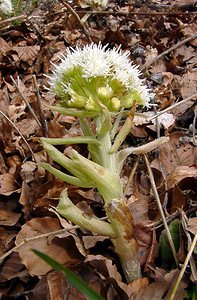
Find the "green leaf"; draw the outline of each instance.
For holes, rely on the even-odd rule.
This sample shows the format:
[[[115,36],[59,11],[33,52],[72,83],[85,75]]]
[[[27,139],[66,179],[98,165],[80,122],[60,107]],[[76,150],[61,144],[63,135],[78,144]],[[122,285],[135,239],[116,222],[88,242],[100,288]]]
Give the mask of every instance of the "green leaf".
[[[80,187],[88,188],[92,188],[94,187],[93,183],[92,183],[88,180],[89,181],[84,181],[76,177],[68,175],[69,174],[64,173],[57,169],[51,166],[50,164],[46,163],[40,163],[39,166],[40,166],[46,170],[53,175],[67,183]]]
[[[171,248],[169,244],[167,235],[165,230],[163,230],[160,236],[159,241],[159,247],[162,259],[164,261],[172,260],[173,258],[173,254],[171,250]],[[170,223],[169,226],[169,230],[171,234],[172,238],[176,251],[178,251],[180,246],[180,238],[179,225],[179,221],[180,220],[176,219]]]
[[[60,138],[46,138],[42,137],[41,140],[41,141],[46,142],[52,145],[58,145],[75,144],[95,144],[99,146],[100,146],[100,142],[95,138],[91,136],[81,136],[83,137]]]
[[[93,300],[105,300],[103,297],[98,294],[92,289],[88,287],[87,283],[71,271],[52,258],[42,252],[38,251],[39,250],[32,249],[33,252],[47,263],[56,271],[63,272],[65,276],[71,284],[75,287],[84,295],[88,297],[88,299]]]
[[[93,117],[98,115],[98,112],[93,111],[79,110],[75,109],[65,108],[61,106],[50,106],[45,104],[46,107],[53,111],[55,111],[61,113],[63,115],[69,116],[84,117]]]

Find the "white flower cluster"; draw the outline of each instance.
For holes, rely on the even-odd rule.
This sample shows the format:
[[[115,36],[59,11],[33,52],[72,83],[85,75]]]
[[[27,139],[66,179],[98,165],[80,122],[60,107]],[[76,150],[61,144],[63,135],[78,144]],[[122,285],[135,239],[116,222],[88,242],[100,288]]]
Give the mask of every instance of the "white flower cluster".
[[[99,7],[104,8],[106,8],[108,3],[108,0],[78,0],[79,4],[82,8],[92,7],[93,8]]]
[[[138,105],[149,106],[151,94],[144,83],[144,81],[139,78],[140,74],[139,68],[129,60],[129,51],[123,52],[120,48],[116,49],[106,49],[107,45],[103,47],[100,43],[88,45],[83,48],[69,49],[66,56],[62,56],[60,64],[56,66],[52,76],[50,78],[51,89],[63,100],[65,105],[78,108],[84,108],[88,110],[100,110],[99,102],[101,102],[111,111],[117,111],[122,107],[129,108],[133,106],[134,100]]]
[[[8,15],[12,13],[12,4],[11,0],[0,0],[0,14]]]

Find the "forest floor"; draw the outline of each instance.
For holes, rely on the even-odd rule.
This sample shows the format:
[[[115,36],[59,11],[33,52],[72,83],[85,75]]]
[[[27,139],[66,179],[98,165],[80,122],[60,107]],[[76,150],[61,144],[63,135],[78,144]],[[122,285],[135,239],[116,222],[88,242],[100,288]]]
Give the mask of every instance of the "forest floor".
[[[142,299],[148,300],[173,299],[171,295],[181,268],[185,268],[174,299],[197,299],[197,278],[196,263],[197,209],[196,129],[197,107],[197,28],[196,1],[152,1],[109,0],[108,7],[104,10],[93,11],[89,8],[82,9],[77,2],[60,2],[41,1],[34,7],[28,7],[15,16],[0,21],[0,193],[0,254],[1,258],[0,279],[0,296],[1,300],[14,299],[48,299],[57,300],[87,299],[68,283],[61,273],[54,272],[49,266],[32,253],[31,248],[38,249],[51,256],[85,279],[88,284],[107,300]],[[155,106],[148,110],[143,110],[146,118],[135,117],[132,130],[125,142],[128,146],[138,146],[153,140],[160,136],[168,136],[170,140],[148,155],[159,197],[176,249],[176,264],[168,242],[159,210],[154,195],[153,186],[149,179],[147,168],[142,156],[139,159],[135,174],[127,185],[133,165],[137,159],[136,155],[129,158],[122,172],[123,183],[127,186],[127,202],[134,219],[134,234],[139,246],[139,256],[144,278],[130,284],[126,283],[119,261],[109,238],[74,228],[68,230],[68,222],[56,214],[52,208],[57,206],[60,193],[67,186],[69,197],[86,213],[103,217],[102,200],[95,189],[83,189],[68,185],[49,174],[39,166],[40,162],[46,161],[47,157],[39,141],[41,136],[56,137],[72,137],[77,135],[80,130],[77,118],[50,112],[45,104],[53,105],[57,100],[46,88],[48,84],[46,74],[51,74],[53,67],[51,63],[59,63],[61,53],[65,54],[68,47],[82,46],[92,42],[106,44],[111,48],[121,46],[122,50],[129,50],[131,60],[139,66],[148,86],[155,94]],[[84,144],[74,148],[83,153],[87,151]],[[84,24],[80,20],[88,11],[89,17]]]

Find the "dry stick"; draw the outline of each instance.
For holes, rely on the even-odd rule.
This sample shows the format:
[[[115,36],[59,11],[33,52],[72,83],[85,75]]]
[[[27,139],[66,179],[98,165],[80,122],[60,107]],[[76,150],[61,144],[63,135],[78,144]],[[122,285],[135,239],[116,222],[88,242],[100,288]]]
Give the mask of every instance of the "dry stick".
[[[132,169],[129,177],[125,188],[124,191],[123,195],[126,196],[128,191],[129,186],[132,181],[135,174],[135,172],[137,168],[139,161],[139,155],[136,160]]]
[[[0,114],[5,118],[6,118],[7,121],[12,124],[12,125],[21,137],[27,146],[29,150],[32,155],[32,157],[36,163],[36,159],[32,150],[30,146],[23,135],[16,126],[10,119],[11,118],[7,117],[0,109]]]
[[[188,241],[187,250],[189,250],[191,246],[192,242],[191,234],[189,233],[188,228],[188,219],[186,213],[184,211],[180,211],[182,219],[181,217],[181,219],[182,227],[184,232],[186,236]],[[190,265],[192,274],[195,282],[197,282],[197,267],[195,263],[195,261],[193,257],[191,257],[190,260]]]
[[[78,13],[96,14],[109,15],[107,14],[116,15],[134,15],[157,16],[167,15],[171,16],[180,15],[196,15],[196,12],[139,12],[141,11],[136,12],[132,11],[133,12],[119,11],[86,11],[78,10],[74,12]],[[65,13],[70,14],[68,13],[71,13],[66,11]],[[63,12],[58,12],[61,13]]]
[[[196,138],[195,140],[196,132],[196,127],[197,113],[197,107],[195,107],[194,112],[194,116],[192,126],[193,126],[193,130],[192,134],[193,138],[193,143],[196,147]]]
[[[52,14],[49,14],[49,16],[54,15],[67,13],[65,14],[73,14],[78,18],[79,18],[80,24],[83,26],[79,17],[78,14],[81,13],[94,14],[98,14],[109,15],[107,14],[116,15],[135,15],[156,16],[167,15],[171,16],[178,15],[196,15],[196,12],[144,12],[136,11],[138,12],[131,11],[133,12],[119,11],[88,11],[78,10],[73,12],[72,10],[71,12],[72,7],[69,6],[69,7],[64,4],[64,6],[68,8],[70,11],[63,11],[65,12],[60,11]],[[27,16],[25,15],[19,15],[21,16],[17,16],[9,18],[4,20],[0,20],[0,26],[17,20],[26,20],[27,18]],[[28,21],[30,18],[34,18],[34,16],[29,16],[31,17],[28,17]],[[85,30],[87,30],[86,27]]]
[[[153,229],[157,229],[163,226],[163,224],[162,220],[157,220],[159,221],[156,221],[152,223],[145,225],[145,227],[150,228],[152,227],[152,231]],[[178,216],[179,212],[178,210],[176,211],[171,215],[168,217],[166,217],[166,222],[168,223],[172,221]]]
[[[25,97],[21,92],[16,82],[12,76],[10,76],[11,79],[19,94],[26,104],[30,111],[32,115],[35,119],[39,127],[41,127],[41,124],[32,108],[31,107],[29,103]]]
[[[169,110],[173,109],[178,106],[193,99],[194,98],[196,98],[197,97],[197,93],[195,94],[194,94],[186,98],[181,101],[174,104],[168,107],[157,114],[150,118],[147,118],[148,123],[150,121],[151,121],[161,115],[168,111],[171,111]]]
[[[76,11],[66,2],[64,0],[60,0],[61,3],[70,11],[72,15],[76,17],[77,20],[81,26],[85,34],[89,41],[90,42],[92,42],[92,40],[90,36],[89,32],[85,25],[82,23],[80,18]]]
[[[41,33],[38,28],[34,25],[30,19],[32,18],[28,17],[27,16],[26,20],[34,30],[43,42],[46,43],[47,42],[45,38]]]
[[[148,69],[152,64],[156,62],[162,57],[166,55],[170,52],[174,50],[188,42],[196,38],[197,38],[197,33],[194,34],[187,38],[179,42],[168,49],[160,54],[154,58],[147,64],[145,64],[145,65],[141,70],[142,72]]]
[[[147,168],[152,189],[154,196],[158,206],[159,211],[161,215],[161,216],[164,226],[169,243],[170,246],[175,260],[177,267],[179,264],[177,256],[175,247],[173,242],[172,237],[167,224],[166,220],[161,203],[156,186],[153,174],[148,160],[146,154],[144,154],[144,158]]]
[[[40,235],[28,238],[26,238],[20,243],[19,244],[8,251],[3,255],[0,258],[0,263],[2,263],[4,259],[17,250],[21,247],[28,242],[38,239],[48,237],[51,235],[54,235],[61,234],[68,231],[75,229],[77,229],[80,227],[77,225],[75,225],[69,228],[62,229],[50,232],[45,233]]]
[[[18,20],[22,19],[23,20],[24,20],[28,17],[25,15],[19,15],[21,16],[17,16],[13,17],[3,20],[0,21],[0,26],[5,24],[8,23]]]
[[[43,135],[44,137],[48,137],[48,130],[46,122],[42,108],[42,104],[40,95],[38,86],[36,78],[36,76],[34,75],[32,76],[35,90],[35,92],[37,100],[39,112],[40,121]]]
[[[19,244],[8,251],[0,257],[0,264],[2,263],[4,259],[21,247],[28,242],[38,239],[48,237],[51,235],[63,234],[63,233],[76,229],[81,228],[77,225],[71,225],[70,228],[66,228],[50,232],[48,232],[43,234],[28,238],[26,238],[20,243]],[[100,218],[100,220],[105,220],[108,218],[106,217],[102,217],[104,218]],[[53,212],[53,209],[50,209],[48,210]]]
[[[195,234],[193,241],[191,245],[191,247],[188,253],[182,268],[177,279],[174,287],[169,300],[173,300],[175,296],[179,285],[183,276],[189,261],[193,251],[196,245],[197,241],[197,234]]]

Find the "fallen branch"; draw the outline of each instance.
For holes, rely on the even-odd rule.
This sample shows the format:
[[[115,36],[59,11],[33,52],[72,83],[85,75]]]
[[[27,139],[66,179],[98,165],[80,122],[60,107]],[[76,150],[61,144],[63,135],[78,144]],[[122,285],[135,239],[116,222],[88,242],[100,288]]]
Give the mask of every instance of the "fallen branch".
[[[161,53],[157,56],[152,59],[149,63],[145,64],[143,68],[141,68],[142,73],[143,72],[149,68],[150,66],[156,62],[162,57],[166,55],[172,51],[178,48],[188,42],[195,39],[196,37],[197,39],[197,33],[194,34],[187,38],[179,42],[171,47],[165,51]]]
[[[25,96],[23,95],[18,86],[16,82],[12,76],[10,76],[10,77],[12,81],[20,96],[26,104],[29,110],[36,121],[39,127],[41,127],[41,124],[32,108]]]
[[[35,89],[35,92],[37,100],[38,107],[40,120],[42,132],[44,137],[48,137],[48,130],[46,121],[44,115],[42,108],[42,103],[40,95],[38,86],[36,78],[36,76],[34,75],[32,76]]]
[[[158,208],[163,222],[166,233],[174,258],[175,261],[177,266],[179,265],[178,259],[177,256],[176,251],[172,238],[169,228],[167,223],[166,218],[164,214],[160,199],[158,193],[154,178],[150,165],[150,164],[147,158],[146,154],[144,154],[144,158],[148,172],[151,185],[153,194],[157,203]]]
[[[5,118],[6,118],[6,119],[15,129],[21,137],[28,148],[31,154],[34,161],[36,162],[36,159],[32,150],[30,146],[23,135],[13,122],[12,123],[11,119],[7,116],[0,110],[0,114]]]
[[[178,106],[183,104],[197,97],[197,93],[195,94],[194,94],[186,98],[181,101],[174,104],[168,107],[152,117],[147,119],[148,123],[149,122],[163,114],[173,109]]]
[[[165,15],[169,16],[184,15],[196,15],[196,12],[159,12],[150,12],[130,11],[97,11],[95,10],[89,11],[83,10],[85,11],[79,10],[74,11],[78,14],[85,13],[89,14],[108,15],[129,15],[148,16],[161,16]],[[50,16],[56,14],[61,14],[65,13],[68,14],[71,12],[67,11],[63,11],[65,12],[60,11],[55,13],[50,15]]]
[[[196,245],[197,241],[197,234],[195,234],[194,238],[189,251],[186,258],[180,273],[179,274],[178,278],[177,279],[174,287],[169,300],[173,300],[174,299],[179,285],[185,272],[186,268],[191,257],[193,251]]]
[[[28,238],[26,238],[20,243],[19,244],[8,251],[3,255],[0,258],[0,264],[2,263],[4,259],[14,252],[15,252],[21,247],[25,244],[29,242],[34,240],[43,238],[48,237],[52,235],[64,234],[62,233],[67,232],[74,229],[78,229],[80,227],[76,225],[75,225],[68,228],[62,229],[50,232],[45,233],[43,234]]]
[[[64,0],[60,0],[61,3],[69,10],[72,15],[76,17],[76,18],[83,30],[85,34],[89,41],[90,42],[92,42],[92,39],[91,38],[88,30],[84,24],[81,20],[77,12],[66,2]]]

